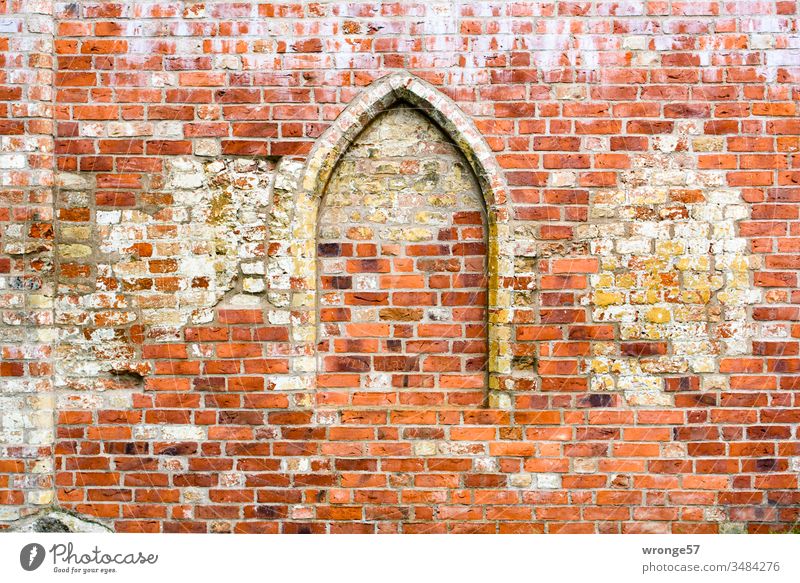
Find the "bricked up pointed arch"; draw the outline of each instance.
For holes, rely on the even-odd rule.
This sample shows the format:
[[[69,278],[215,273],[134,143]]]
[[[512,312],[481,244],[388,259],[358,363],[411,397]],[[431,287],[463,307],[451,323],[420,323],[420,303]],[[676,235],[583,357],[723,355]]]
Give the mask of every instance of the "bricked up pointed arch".
[[[317,297],[316,225],[321,200],[328,181],[340,158],[364,129],[381,113],[402,100],[422,110],[448,135],[464,156],[478,180],[485,204],[488,226],[488,344],[489,406],[508,408],[511,404],[510,390],[513,253],[508,191],[500,168],[491,150],[468,116],[449,98],[424,81],[406,72],[397,72],[377,80],[354,99],[317,141],[303,166],[296,161],[286,161],[279,166],[270,218],[270,244],[268,266],[269,300],[276,308],[275,319],[288,326],[290,334],[290,369],[288,374],[276,381],[276,389],[313,390],[316,373]]]

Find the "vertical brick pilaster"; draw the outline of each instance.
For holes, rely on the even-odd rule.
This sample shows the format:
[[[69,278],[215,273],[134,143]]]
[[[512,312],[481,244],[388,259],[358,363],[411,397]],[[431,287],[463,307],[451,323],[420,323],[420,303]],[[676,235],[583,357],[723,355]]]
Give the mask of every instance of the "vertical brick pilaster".
[[[54,409],[51,372],[51,356],[53,336],[53,184],[54,170],[53,93],[53,5],[49,0],[13,0],[0,2],[0,187],[0,520],[15,520],[51,503],[53,498],[52,462],[54,431]]]

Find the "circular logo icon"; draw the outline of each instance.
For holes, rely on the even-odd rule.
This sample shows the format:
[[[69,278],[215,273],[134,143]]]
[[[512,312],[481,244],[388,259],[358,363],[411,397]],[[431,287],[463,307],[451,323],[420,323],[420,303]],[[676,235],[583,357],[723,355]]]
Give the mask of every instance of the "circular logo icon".
[[[23,547],[20,553],[20,563],[23,569],[27,571],[33,571],[40,567],[44,560],[46,553],[44,548],[41,544],[35,543],[30,543]]]

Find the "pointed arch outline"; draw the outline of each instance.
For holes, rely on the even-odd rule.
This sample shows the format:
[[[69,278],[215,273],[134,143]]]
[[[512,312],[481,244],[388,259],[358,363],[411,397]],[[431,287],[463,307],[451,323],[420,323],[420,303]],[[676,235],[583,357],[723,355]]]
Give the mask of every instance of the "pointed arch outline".
[[[296,164],[279,168],[270,215],[270,242],[268,254],[268,288],[277,293],[289,313],[285,319],[289,332],[290,351],[288,372],[295,381],[287,380],[285,388],[314,389],[317,371],[316,350],[318,322],[317,303],[317,222],[321,201],[329,180],[340,159],[371,121],[398,102],[405,101],[421,109],[450,138],[467,161],[476,177],[484,201],[487,220],[488,318],[488,403],[490,407],[511,408],[511,373],[512,295],[514,261],[508,190],[501,169],[488,145],[469,117],[448,97],[426,82],[402,70],[378,79],[352,100],[331,125],[317,140],[303,166]]]

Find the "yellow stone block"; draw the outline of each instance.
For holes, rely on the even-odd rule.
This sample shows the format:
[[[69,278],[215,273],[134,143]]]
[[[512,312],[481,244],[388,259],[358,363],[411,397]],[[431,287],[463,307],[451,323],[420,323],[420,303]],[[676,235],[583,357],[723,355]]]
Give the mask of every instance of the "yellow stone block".
[[[90,256],[92,253],[92,248],[86,245],[73,244],[71,245],[59,245],[58,250],[61,257],[69,259],[78,258],[82,258]]]
[[[614,286],[614,278],[613,274],[607,273],[601,273],[598,277],[594,286],[596,288],[608,288]]]
[[[636,275],[632,273],[628,272],[618,276],[617,279],[617,283],[618,287],[629,289],[636,285]]]
[[[646,317],[649,322],[654,323],[668,323],[671,319],[671,315],[668,309],[662,308],[652,308],[647,312]]]
[[[69,227],[62,227],[61,232],[61,237],[66,240],[70,239],[81,240],[87,240],[91,235],[91,230],[89,227],[77,226],[73,226]]]
[[[630,298],[630,303],[639,305],[644,304],[653,304],[660,301],[659,289],[650,289],[648,290],[640,290],[631,294]]]
[[[353,227],[348,230],[347,235],[349,239],[356,240],[370,240],[373,236],[373,232],[371,228],[365,227]]]
[[[386,238],[395,241],[405,241],[414,242],[425,241],[433,239],[433,235],[429,229],[417,227],[410,228],[391,228],[386,233]]]
[[[685,245],[681,241],[672,241],[664,241],[656,243],[656,251],[658,255],[665,257],[671,257],[685,253]]]
[[[598,306],[618,305],[624,303],[624,295],[620,292],[616,292],[596,291],[593,295],[593,303]]]

